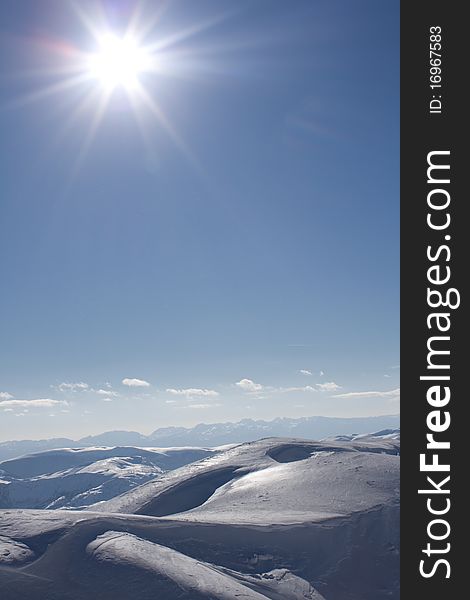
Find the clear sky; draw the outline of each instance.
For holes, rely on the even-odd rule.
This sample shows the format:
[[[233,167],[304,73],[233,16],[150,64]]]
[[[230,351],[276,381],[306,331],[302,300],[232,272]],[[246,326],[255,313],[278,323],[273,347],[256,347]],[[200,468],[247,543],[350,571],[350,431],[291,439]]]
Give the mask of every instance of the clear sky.
[[[364,0],[198,0],[169,1],[95,0],[3,0],[0,4],[0,162],[1,174],[0,229],[0,439],[80,436],[112,429],[135,429],[146,434],[160,426],[280,416],[397,414],[399,378],[399,1]],[[122,52],[117,73],[101,72],[105,37],[113,40],[132,39],[132,48]],[[132,82],[122,80],[122,69],[129,67],[129,52],[143,59]]]

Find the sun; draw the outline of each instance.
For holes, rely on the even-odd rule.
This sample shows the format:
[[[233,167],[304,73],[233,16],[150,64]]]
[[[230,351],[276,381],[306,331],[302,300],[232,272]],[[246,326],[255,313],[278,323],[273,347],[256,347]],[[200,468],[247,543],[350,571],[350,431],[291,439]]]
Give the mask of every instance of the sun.
[[[109,92],[119,87],[129,91],[136,89],[139,83],[139,76],[151,67],[151,57],[148,52],[130,37],[120,37],[112,33],[107,33],[99,37],[97,51],[89,56],[87,63],[88,72],[91,78],[95,79]]]
[[[205,47],[189,46],[189,40],[229,18],[230,14],[214,15],[176,30],[167,30],[162,21],[166,3],[154,10],[144,9],[145,2],[138,2],[130,15],[127,23],[111,24],[100,2],[91,3],[95,6],[86,11],[78,0],[67,2],[87,37],[80,35],[81,42],[87,42],[84,47],[70,40],[48,36],[34,42],[45,68],[32,72],[34,77],[44,77],[44,83],[17,99],[11,106],[19,106],[63,95],[72,102],[65,101],[69,113],[57,138],[62,139],[80,119],[87,119],[81,132],[82,140],[78,150],[74,173],[78,172],[95,139],[108,111],[111,107],[124,118],[125,113],[132,114],[148,156],[154,155],[155,125],[165,134],[198,172],[202,171],[197,159],[161,104],[163,100],[157,95],[171,79],[192,82],[199,78],[202,82],[216,67],[211,65],[213,51]]]

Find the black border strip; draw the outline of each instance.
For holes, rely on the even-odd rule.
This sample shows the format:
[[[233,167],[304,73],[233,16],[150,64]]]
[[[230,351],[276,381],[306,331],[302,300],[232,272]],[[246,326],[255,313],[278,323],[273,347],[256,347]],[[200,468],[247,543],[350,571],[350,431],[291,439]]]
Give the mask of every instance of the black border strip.
[[[466,242],[470,235],[464,215],[469,199],[462,186],[468,170],[464,142],[467,128],[464,89],[469,70],[463,58],[468,37],[468,28],[463,15],[464,3],[429,0],[420,2],[401,2],[401,335],[402,525],[401,578],[402,598],[412,600],[419,598],[442,600],[459,597],[457,590],[467,588],[463,580],[465,553],[461,552],[468,522],[457,517],[468,503],[463,492],[469,452],[464,444],[468,436],[463,409],[468,401],[464,379],[467,370],[466,333],[465,315],[467,258],[470,254]],[[430,59],[439,57],[430,54],[430,43],[436,42],[430,27],[441,27],[441,88],[430,89]],[[427,287],[445,292],[451,287],[459,291],[461,303],[459,308],[429,307]],[[447,423],[450,417],[450,427],[434,435],[434,439],[450,443],[450,449],[429,450],[426,436],[432,429]],[[425,462],[439,461],[450,466],[450,472],[420,470],[420,454],[426,454]],[[432,312],[449,313],[450,329],[446,332],[437,331],[437,318],[432,318],[428,327],[427,319]],[[449,155],[432,155],[429,160],[451,165],[449,171],[435,169],[427,178],[428,154],[434,151],[449,151]],[[429,337],[441,335],[451,339],[431,341],[431,347],[450,351],[450,354],[428,356]],[[427,215],[443,224],[447,211],[451,220],[447,229],[433,230],[427,223]],[[428,205],[428,193],[437,189],[430,201],[446,203],[447,193],[451,201],[445,210],[433,210]],[[429,276],[450,274],[448,283],[430,284],[427,269],[439,265]],[[446,493],[418,493],[419,489],[434,490],[428,476]],[[439,99],[442,103],[441,111],[430,113],[430,101]],[[431,386],[440,386],[431,399],[437,400],[432,407],[426,394]],[[450,376],[449,380],[420,380],[420,376]],[[450,258],[445,247],[433,261],[427,255],[427,247],[434,258],[441,246],[449,246]],[[438,402],[448,386],[451,400]],[[440,515],[430,513],[430,509],[437,511],[449,510]],[[439,111],[438,102],[434,102],[432,109]],[[442,522],[429,523],[436,519],[446,521],[449,526]],[[443,540],[431,540],[430,533]],[[429,368],[428,358],[437,368]],[[440,322],[443,327],[447,321],[444,316]],[[432,411],[439,411],[438,415],[429,416]]]

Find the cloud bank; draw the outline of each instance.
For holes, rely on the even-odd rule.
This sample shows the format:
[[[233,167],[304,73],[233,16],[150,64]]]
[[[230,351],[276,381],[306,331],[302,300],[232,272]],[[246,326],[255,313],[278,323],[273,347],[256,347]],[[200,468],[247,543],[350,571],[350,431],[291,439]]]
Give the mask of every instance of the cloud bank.
[[[167,388],[166,392],[174,395],[183,396],[187,398],[198,397],[215,397],[220,395],[217,391],[209,389],[193,388],[187,388],[181,389]]]
[[[50,399],[34,399],[30,400],[6,400],[0,402],[0,408],[50,408],[59,405],[68,405],[67,401],[62,401]]]
[[[389,397],[395,398],[400,396],[400,387],[392,390],[386,391],[374,391],[352,392],[334,395],[333,397],[338,398],[391,398]]]

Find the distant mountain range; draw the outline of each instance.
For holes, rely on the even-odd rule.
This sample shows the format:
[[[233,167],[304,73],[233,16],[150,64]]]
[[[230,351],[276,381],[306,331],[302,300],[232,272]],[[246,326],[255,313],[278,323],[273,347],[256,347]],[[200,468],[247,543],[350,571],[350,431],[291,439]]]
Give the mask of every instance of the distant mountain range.
[[[268,421],[262,420],[244,419],[238,422],[230,422],[210,424],[201,423],[191,428],[177,427],[158,428],[148,436],[132,431],[110,431],[94,436],[90,436],[75,440],[64,438],[57,438],[42,440],[32,440],[10,441],[0,443],[0,461],[6,460],[34,452],[60,448],[81,448],[103,446],[162,447],[160,448],[188,446],[211,447],[227,444],[248,442],[267,437],[292,437],[317,440],[332,436],[362,434],[388,429],[399,429],[399,415],[388,415],[384,416],[349,418],[339,418],[318,416],[298,418],[278,418]]]

